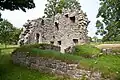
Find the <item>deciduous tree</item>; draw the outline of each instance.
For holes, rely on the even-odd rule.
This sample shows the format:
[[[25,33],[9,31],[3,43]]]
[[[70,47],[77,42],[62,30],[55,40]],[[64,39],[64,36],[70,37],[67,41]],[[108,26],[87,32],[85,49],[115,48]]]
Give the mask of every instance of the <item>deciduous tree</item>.
[[[35,5],[33,1],[34,0],[0,0],[0,10],[5,10],[5,9],[13,11],[11,10],[20,10],[20,9],[24,11],[25,13],[26,9],[30,9],[35,7]]]
[[[2,20],[4,21],[0,21],[0,43],[9,44],[10,42],[10,37],[12,36],[13,26],[11,23],[6,20]]]
[[[44,11],[44,12],[47,18],[48,16],[49,18],[56,15],[57,13],[61,13],[63,8],[70,8],[68,9],[75,8],[80,9],[80,7],[81,7],[79,2],[76,0],[47,0],[48,3],[45,5],[46,7]]]
[[[31,9],[35,7],[34,1],[32,0],[0,0],[0,10],[9,10],[13,11],[14,10],[21,10],[25,12],[26,12],[26,9]],[[1,15],[0,13],[0,17],[1,19]]]
[[[104,40],[111,41],[111,40],[118,41],[120,40],[120,0],[100,0],[100,5],[101,5],[99,9],[99,11],[97,17],[97,18],[101,18],[101,16],[103,20],[102,21],[106,28],[105,28],[107,31],[106,35],[103,37]]]
[[[19,35],[21,31],[19,31],[21,30],[14,27],[13,26],[9,21],[5,20],[1,21],[0,22],[0,43],[7,45],[8,44],[14,44],[12,43],[16,44],[19,39]]]

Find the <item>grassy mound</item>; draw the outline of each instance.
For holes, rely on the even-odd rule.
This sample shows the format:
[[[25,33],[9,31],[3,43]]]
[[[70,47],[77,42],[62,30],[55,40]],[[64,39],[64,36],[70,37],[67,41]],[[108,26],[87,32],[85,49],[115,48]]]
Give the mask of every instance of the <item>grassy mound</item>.
[[[2,63],[0,65],[0,80],[57,80],[59,79],[55,76],[47,74],[44,74],[34,70],[30,70],[24,67],[22,67],[12,64],[10,54],[7,54],[6,56],[5,54],[2,60]]]
[[[93,46],[88,44],[83,44],[85,45],[78,45],[73,48],[75,48],[73,54],[84,57],[89,58],[90,58],[94,55],[96,55],[100,53],[100,50],[97,48]]]
[[[21,48],[36,48],[46,50],[47,49],[54,50],[54,48],[57,48],[56,52],[57,50],[58,52],[60,48],[61,47],[50,44],[42,43],[40,44],[29,44],[21,46]]]
[[[82,58],[84,59],[80,60],[80,64],[79,67],[85,69],[91,70],[94,71],[98,71],[102,72],[102,76],[105,78],[111,78],[111,80],[120,80],[120,55],[113,55],[115,56],[111,55],[103,55],[103,56],[96,58],[92,59],[94,58]]]
[[[19,52],[24,53],[30,56],[38,56],[46,58],[50,58],[64,61],[72,63],[75,63],[79,61],[80,59],[81,61],[81,57],[76,55],[66,54],[61,53],[57,51],[51,50],[44,50],[34,47],[34,45],[29,45],[31,46],[26,45],[28,46],[24,46],[16,49],[13,53],[13,54]],[[38,43],[37,47],[39,45]]]
[[[2,59],[0,55],[0,80],[67,80],[63,78],[59,78],[53,75],[46,74],[38,72],[39,71],[32,70],[26,69],[28,68],[17,66],[19,65],[12,64],[11,57],[11,53],[13,52],[14,48],[10,48],[11,49],[7,49],[9,48],[1,50],[2,55]],[[5,48],[1,46],[3,45],[0,45],[1,49],[2,48]]]
[[[93,58],[85,58],[80,56],[67,54],[61,54],[60,52],[48,50],[42,50],[36,47],[30,46],[25,46],[23,47],[18,48],[14,51],[21,52],[29,52],[29,55],[33,55],[31,56],[37,55],[42,56],[48,58],[58,59],[71,62],[74,61],[76,61],[80,63],[81,64],[77,67],[80,68],[81,68],[89,70],[97,71],[97,70],[101,72],[102,72],[102,76],[106,78],[111,78],[111,80],[120,80],[120,55],[103,55],[99,57]],[[10,55],[13,50],[12,49],[8,50],[9,49],[5,49],[1,51],[4,56],[0,64],[0,80],[66,80],[68,79],[63,79],[57,78],[54,76],[47,74],[43,74],[39,72],[33,70],[29,70],[26,68],[20,67],[13,64],[12,64],[11,60],[11,56]],[[91,46],[90,48],[84,49],[85,48],[81,48],[85,50],[88,52],[90,50],[86,50],[89,49],[91,50]],[[93,54],[97,54],[96,51],[94,51],[95,53]],[[93,46],[92,50],[94,48]]]

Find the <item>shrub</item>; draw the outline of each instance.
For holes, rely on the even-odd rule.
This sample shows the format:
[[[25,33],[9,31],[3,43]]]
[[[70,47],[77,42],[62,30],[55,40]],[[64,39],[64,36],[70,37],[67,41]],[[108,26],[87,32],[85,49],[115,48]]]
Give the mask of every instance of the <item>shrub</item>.
[[[85,45],[78,45],[74,47],[74,49],[73,54],[81,56],[86,58],[90,58],[94,56],[99,54],[100,52],[101,51],[97,48],[93,46],[88,44],[83,44]]]

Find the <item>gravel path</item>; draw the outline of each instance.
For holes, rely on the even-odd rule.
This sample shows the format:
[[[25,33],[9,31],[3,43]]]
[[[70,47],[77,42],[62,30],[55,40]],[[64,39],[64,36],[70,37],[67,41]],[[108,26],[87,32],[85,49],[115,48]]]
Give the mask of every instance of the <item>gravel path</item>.
[[[120,50],[120,44],[99,44],[101,45],[97,45],[96,47],[101,49],[102,48],[111,48],[114,49],[112,48],[118,49],[119,48]]]

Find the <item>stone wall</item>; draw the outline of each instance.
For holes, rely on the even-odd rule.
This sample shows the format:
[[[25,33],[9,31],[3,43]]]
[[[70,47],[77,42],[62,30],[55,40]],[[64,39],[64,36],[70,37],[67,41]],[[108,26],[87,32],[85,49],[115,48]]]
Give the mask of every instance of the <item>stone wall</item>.
[[[87,78],[89,80],[101,80],[101,74],[98,72],[93,72],[81,69],[78,68],[78,66],[79,64],[74,63],[74,64],[61,61],[62,60],[55,60],[41,57],[35,56],[30,56],[25,53],[13,53],[12,56],[13,63],[23,65],[21,66],[25,66],[29,68],[37,70],[41,72],[53,74],[62,76],[66,76],[72,78],[78,79],[81,80],[81,79],[83,76]]]
[[[44,50],[50,50],[59,51],[60,53],[61,48],[58,46],[57,46],[50,44],[37,44],[32,46],[31,44],[32,47]]]
[[[52,44],[58,46],[62,47],[61,48],[61,52],[64,53],[66,48],[70,47],[71,45],[71,47],[75,45],[85,43],[87,42],[87,37],[88,39],[87,34],[88,32],[87,27],[89,23],[89,21],[86,14],[81,10],[76,9],[72,10],[66,9],[60,14],[59,13],[52,18],[40,18],[33,20],[28,20],[28,22],[24,25],[23,30],[22,34],[21,32],[19,43],[22,44],[26,44],[43,43]]]

